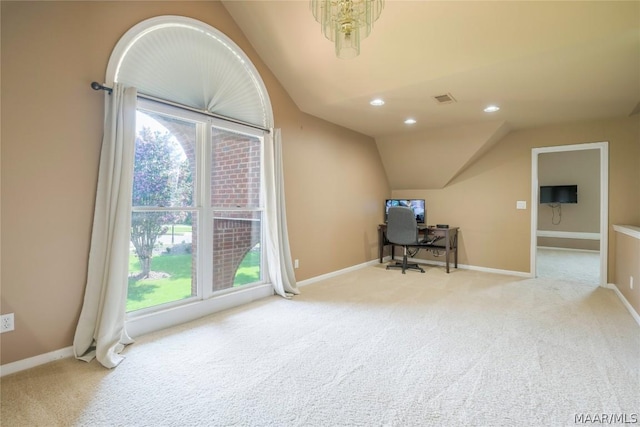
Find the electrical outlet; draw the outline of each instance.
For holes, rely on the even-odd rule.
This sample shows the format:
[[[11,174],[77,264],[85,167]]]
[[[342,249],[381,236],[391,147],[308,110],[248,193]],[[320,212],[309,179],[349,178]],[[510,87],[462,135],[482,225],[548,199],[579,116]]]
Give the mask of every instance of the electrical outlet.
[[[295,269],[299,268],[299,261],[300,260],[296,259],[294,261],[294,268],[297,268]]]
[[[0,333],[8,332],[14,330],[14,313],[10,313],[8,314],[2,315],[0,318]]]

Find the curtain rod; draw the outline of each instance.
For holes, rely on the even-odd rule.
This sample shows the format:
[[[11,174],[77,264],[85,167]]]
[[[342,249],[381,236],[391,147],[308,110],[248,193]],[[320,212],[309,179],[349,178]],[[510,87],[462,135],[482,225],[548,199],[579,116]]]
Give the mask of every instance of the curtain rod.
[[[235,119],[215,114],[208,111],[195,108],[182,104],[148,95],[140,93],[136,94],[140,98],[149,100],[163,104],[172,106],[206,115],[211,117],[241,125],[264,131],[265,132],[270,133],[270,129],[268,129],[252,124]],[[111,94],[113,89],[94,81],[91,84],[91,88],[95,90],[103,90]]]

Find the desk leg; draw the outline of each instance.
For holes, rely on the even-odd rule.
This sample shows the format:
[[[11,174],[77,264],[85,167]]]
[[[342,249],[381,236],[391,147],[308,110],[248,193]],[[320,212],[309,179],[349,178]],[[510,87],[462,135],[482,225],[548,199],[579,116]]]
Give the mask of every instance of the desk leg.
[[[455,254],[454,252],[455,267],[457,270],[458,266],[458,247],[457,236],[457,232],[454,238],[454,248]]]
[[[450,271],[449,266],[450,248],[450,244],[448,236],[448,232],[447,234],[446,243],[446,250],[445,248],[446,254],[446,273],[449,273]]]
[[[384,241],[384,234],[382,230],[383,229],[379,229],[379,237],[379,263],[382,263],[383,261]]]

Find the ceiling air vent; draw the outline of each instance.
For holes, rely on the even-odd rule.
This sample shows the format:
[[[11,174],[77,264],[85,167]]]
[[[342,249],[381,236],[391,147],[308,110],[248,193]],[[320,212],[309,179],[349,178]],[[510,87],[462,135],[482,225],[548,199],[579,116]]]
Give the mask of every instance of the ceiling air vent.
[[[456,102],[456,101],[451,94],[447,93],[448,94],[438,95],[433,97],[439,105],[440,104],[445,104],[452,103]]]

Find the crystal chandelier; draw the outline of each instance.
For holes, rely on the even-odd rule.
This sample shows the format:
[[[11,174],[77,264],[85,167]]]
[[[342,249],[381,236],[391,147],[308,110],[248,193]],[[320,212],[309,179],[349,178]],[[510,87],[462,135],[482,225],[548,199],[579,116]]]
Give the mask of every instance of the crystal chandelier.
[[[369,36],[374,22],[378,19],[384,6],[384,0],[311,0],[310,6],[316,21],[320,23],[325,37],[335,43],[335,51],[338,58],[345,59],[354,58],[360,54],[360,40]]]

